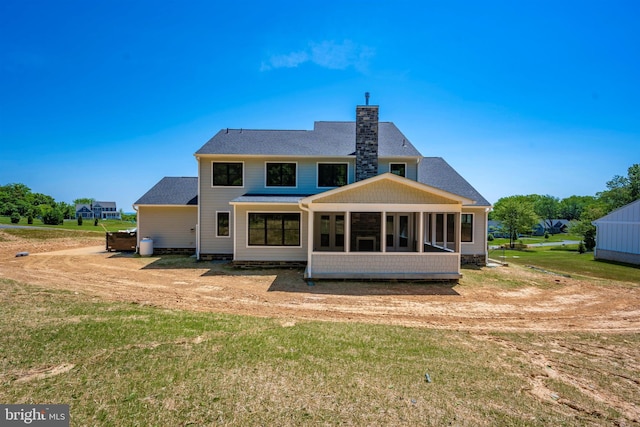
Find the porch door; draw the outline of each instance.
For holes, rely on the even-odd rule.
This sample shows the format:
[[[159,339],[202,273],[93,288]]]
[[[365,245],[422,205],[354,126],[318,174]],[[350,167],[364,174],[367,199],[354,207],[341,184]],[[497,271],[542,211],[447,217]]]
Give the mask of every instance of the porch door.
[[[410,251],[410,238],[412,234],[410,217],[409,214],[401,214],[397,213],[395,214],[387,214],[386,219],[386,251],[393,252]]]
[[[321,251],[344,251],[344,234],[345,218],[344,214],[323,213],[317,216],[316,231],[316,237],[314,240],[315,246],[314,250]]]

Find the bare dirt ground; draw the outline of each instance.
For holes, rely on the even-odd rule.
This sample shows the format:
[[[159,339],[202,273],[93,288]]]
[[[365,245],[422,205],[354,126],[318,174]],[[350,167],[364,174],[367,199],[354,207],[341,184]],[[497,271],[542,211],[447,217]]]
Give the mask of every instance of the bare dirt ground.
[[[26,240],[4,233],[0,242],[0,276],[22,282],[91,295],[107,300],[129,302],[171,308],[280,318],[283,324],[294,323],[298,319],[337,321],[353,321],[473,331],[533,331],[630,332],[640,332],[640,287],[627,283],[607,281],[602,283],[547,274],[516,266],[467,270],[459,284],[397,283],[322,281],[310,286],[302,279],[303,272],[298,269],[241,270],[230,268],[227,263],[189,262],[173,257],[156,257],[142,258],[131,254],[107,253],[102,238],[72,239],[56,239],[44,241]],[[520,283],[513,288],[496,286],[498,282]],[[17,252],[29,251],[29,256],[16,257]]]

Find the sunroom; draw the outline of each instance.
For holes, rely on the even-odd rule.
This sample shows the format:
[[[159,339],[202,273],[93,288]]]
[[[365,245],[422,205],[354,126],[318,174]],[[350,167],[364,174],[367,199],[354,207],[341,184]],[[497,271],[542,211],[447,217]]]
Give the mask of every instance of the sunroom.
[[[460,278],[460,249],[461,239],[470,234],[472,225],[462,211],[462,205],[474,203],[469,199],[392,174],[387,173],[346,186],[304,198],[299,201],[300,208],[307,213],[307,266],[305,274],[306,279],[391,279],[414,280],[456,280]]]

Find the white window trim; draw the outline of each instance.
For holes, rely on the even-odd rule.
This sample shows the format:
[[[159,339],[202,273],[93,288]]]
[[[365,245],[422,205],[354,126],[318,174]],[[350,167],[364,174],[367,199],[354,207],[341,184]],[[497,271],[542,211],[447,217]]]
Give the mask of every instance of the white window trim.
[[[211,188],[245,188],[245,161],[228,161],[212,160],[210,169],[211,173],[211,177],[210,180]],[[216,163],[228,164],[231,163],[238,163],[242,164],[242,180],[243,186],[215,185],[213,183],[214,176],[213,171],[213,165]]]
[[[231,238],[231,216],[230,211],[216,211],[215,214],[215,221],[216,238]],[[229,233],[227,236],[218,234],[218,224],[219,226],[218,215],[221,213],[227,213],[229,216],[228,221],[229,219]]]
[[[347,181],[345,185],[349,185],[349,172],[350,174],[349,167],[349,162],[345,162],[335,161],[337,162],[329,161],[319,161],[317,162],[316,163],[316,188],[319,189],[327,189],[338,188],[340,187],[332,186],[320,186],[319,183],[319,165],[322,164],[345,164],[347,165],[347,169],[346,173]]]
[[[475,243],[475,213],[467,212],[461,212],[460,215],[460,243],[469,245]],[[463,241],[462,238],[462,215],[471,215],[471,223],[472,227],[471,232],[471,241]]]
[[[408,169],[407,170],[408,165],[407,163],[401,162],[389,162],[389,172],[392,173],[391,170],[391,166],[394,165],[404,165],[405,174],[404,177],[406,178],[407,173]]]
[[[297,161],[265,161],[264,172],[264,188],[271,188],[275,189],[282,188],[288,188],[292,189],[294,188],[298,188],[298,172],[299,170]],[[267,164],[282,164],[284,163],[291,163],[295,164],[295,178],[296,186],[278,186],[268,185],[267,180]],[[243,169],[243,175],[244,173],[244,167]],[[243,182],[244,184],[244,179]]]
[[[297,249],[302,248],[303,236],[302,237],[303,223],[303,216],[301,212],[297,211],[247,211],[245,218],[245,227],[246,231],[245,242],[245,249],[274,249],[278,250],[287,249]],[[287,245],[249,245],[249,214],[298,214],[300,219],[299,222],[299,246]]]

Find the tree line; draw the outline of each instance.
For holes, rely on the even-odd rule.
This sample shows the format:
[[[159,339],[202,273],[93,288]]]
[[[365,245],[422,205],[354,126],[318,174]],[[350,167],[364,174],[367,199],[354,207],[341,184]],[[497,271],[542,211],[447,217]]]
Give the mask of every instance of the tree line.
[[[488,218],[501,221],[503,229],[509,236],[512,247],[519,234],[528,234],[536,224],[543,220],[545,227],[552,230],[551,221],[555,219],[564,219],[572,221],[571,232],[582,236],[585,248],[591,251],[595,246],[595,227],[592,222],[616,209],[626,205],[640,198],[640,164],[634,164],[628,168],[627,176],[616,175],[606,183],[606,190],[596,193],[596,196],[572,196],[562,199],[549,195],[517,195],[501,198],[495,204]]]
[[[62,224],[65,219],[71,219],[75,218],[75,205],[81,203],[92,204],[95,200],[91,198],[79,198],[74,200],[71,204],[64,202],[56,202],[53,197],[40,193],[34,192],[26,185],[19,183],[13,183],[0,186],[0,216],[6,216],[10,217],[12,223],[18,223],[21,218],[27,218],[27,223],[32,225],[34,218],[39,218],[44,224],[53,225]],[[126,215],[122,215],[124,220]]]

